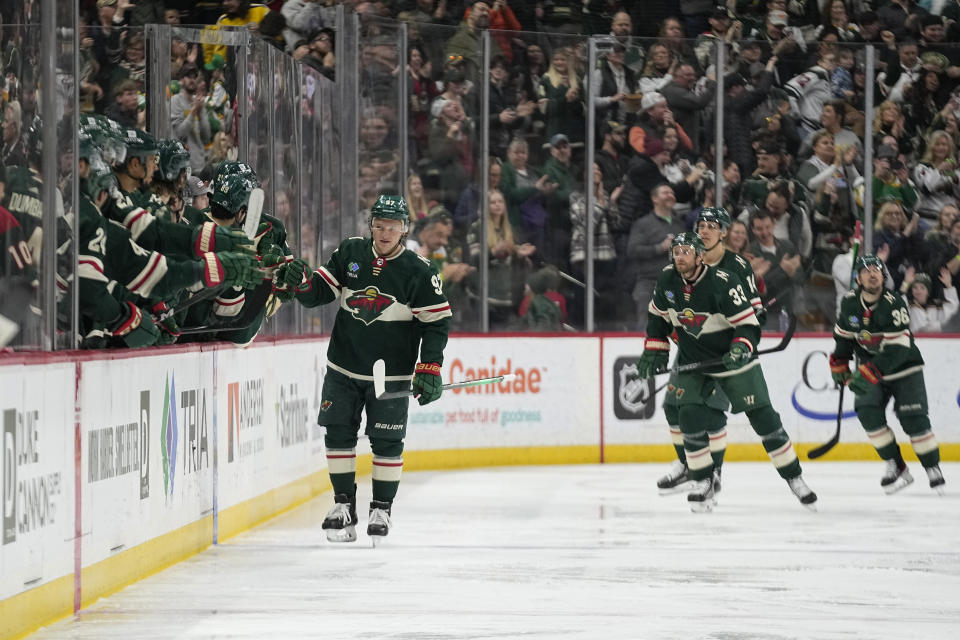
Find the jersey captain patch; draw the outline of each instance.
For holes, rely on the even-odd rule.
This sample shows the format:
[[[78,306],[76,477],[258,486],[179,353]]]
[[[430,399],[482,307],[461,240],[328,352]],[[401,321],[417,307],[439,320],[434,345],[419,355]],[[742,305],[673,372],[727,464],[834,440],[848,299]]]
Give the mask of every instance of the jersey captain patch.
[[[369,325],[376,321],[388,307],[396,302],[395,298],[381,292],[374,286],[370,286],[363,290],[355,292],[345,300],[346,305],[355,318]]]
[[[710,314],[706,313],[698,313],[687,307],[678,313],[678,320],[688,334],[697,337],[703,329],[703,326]]]

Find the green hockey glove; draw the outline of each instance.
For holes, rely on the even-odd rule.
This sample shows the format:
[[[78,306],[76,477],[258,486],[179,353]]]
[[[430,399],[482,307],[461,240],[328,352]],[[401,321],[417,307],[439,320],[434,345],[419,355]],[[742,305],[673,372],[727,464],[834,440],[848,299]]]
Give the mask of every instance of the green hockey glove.
[[[667,367],[669,358],[669,343],[663,340],[647,338],[644,351],[637,363],[637,369],[639,378],[643,379],[653,377],[656,372]]]
[[[882,381],[882,375],[877,367],[872,362],[865,362],[859,366],[856,372],[854,372],[849,381],[848,386],[855,394],[860,395],[868,393],[873,387]]]
[[[847,384],[851,377],[849,365],[849,358],[845,358],[839,357],[835,354],[831,353],[829,357],[829,364],[833,381],[839,386],[843,386]]]
[[[202,258],[204,254],[212,252],[235,251],[255,255],[255,249],[250,239],[243,233],[242,229],[219,226],[212,222],[205,222],[194,229],[193,238],[194,249],[197,256]]]
[[[161,319],[170,309],[164,301],[158,301],[151,309],[155,323],[160,330],[160,334],[156,344],[162,345],[174,343],[181,334],[181,329],[174,315],[170,313],[166,318]]]
[[[729,370],[734,370],[742,367],[751,361],[752,353],[752,349],[747,343],[739,339],[734,341],[729,350],[722,358],[725,368]]]
[[[300,259],[296,259],[288,263],[281,265],[277,270],[275,276],[275,288],[280,291],[284,291],[288,290],[296,293],[309,291],[312,287],[312,273],[306,261]]]
[[[142,310],[129,301],[121,305],[121,314],[110,325],[111,332],[114,336],[122,338],[127,347],[136,348],[154,345],[158,340],[160,332],[149,314],[143,314]]]
[[[263,277],[258,268],[259,263],[254,255],[246,253],[234,252],[220,252],[203,254],[203,281],[208,288],[222,285],[237,286],[245,289],[257,287],[262,281]]]
[[[436,363],[417,363],[415,370],[415,375],[412,386],[413,394],[417,398],[420,405],[425,405],[440,398],[442,393],[441,366]]]

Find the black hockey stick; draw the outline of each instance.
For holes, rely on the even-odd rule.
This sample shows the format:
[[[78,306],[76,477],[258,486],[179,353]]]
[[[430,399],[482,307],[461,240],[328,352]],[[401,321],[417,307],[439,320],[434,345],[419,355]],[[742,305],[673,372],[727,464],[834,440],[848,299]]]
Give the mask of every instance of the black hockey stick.
[[[835,433],[827,442],[809,451],[807,455],[809,459],[815,459],[821,457],[831,450],[834,446],[838,444],[840,437],[843,414],[843,403],[845,384],[840,389]]]
[[[758,358],[759,356],[782,351],[786,349],[791,340],[796,328],[796,317],[791,314],[787,328],[781,340],[776,346],[766,349],[758,350],[752,354],[751,360]],[[656,371],[654,375],[669,373],[674,370],[679,373],[693,371],[723,364],[723,357],[719,357],[697,362],[681,365],[675,369],[668,368]]]
[[[263,309],[269,296],[272,292],[272,283],[266,281],[254,289],[249,291],[245,299],[242,313],[239,317],[228,323],[222,324],[212,324],[181,328],[181,333],[185,335],[204,333],[215,333],[246,329],[256,318]]]
[[[378,400],[383,399],[393,399],[412,396],[414,392],[412,389],[390,392],[385,391],[385,361],[381,359],[376,361],[373,366],[373,378],[375,395]],[[486,378],[476,379],[443,385],[441,390],[446,390],[497,383],[513,379],[516,374],[503,374],[503,375]]]

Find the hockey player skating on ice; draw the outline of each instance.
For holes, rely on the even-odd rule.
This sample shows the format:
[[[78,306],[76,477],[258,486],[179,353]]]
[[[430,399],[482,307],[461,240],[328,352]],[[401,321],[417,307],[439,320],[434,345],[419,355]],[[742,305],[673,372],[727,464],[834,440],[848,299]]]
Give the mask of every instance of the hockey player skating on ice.
[[[789,437],[783,429],[779,415],[771,406],[759,361],[752,358],[760,335],[759,325],[744,284],[736,274],[703,265],[704,244],[697,235],[685,232],[674,238],[672,245],[673,264],[666,266],[658,278],[650,306],[645,350],[638,363],[638,374],[645,378],[666,366],[669,354],[668,335],[676,328],[680,365],[722,357],[723,364],[678,374],[676,391],[679,407],[679,420],[690,478],[694,483],[687,499],[693,511],[710,511],[716,502],[708,430],[724,420],[723,412],[707,403],[718,390],[728,395],[734,413],[745,412],[777,470],[801,503],[811,508],[817,498],[802,479],[801,468]]]
[[[391,508],[398,489],[403,462],[402,457],[408,413],[408,397],[377,401],[373,386],[372,367],[377,359],[385,360],[388,390],[408,389],[413,375],[413,391],[421,405],[437,400],[442,393],[440,371],[452,313],[443,292],[441,277],[426,259],[404,248],[410,214],[401,196],[380,196],[372,208],[370,222],[371,238],[353,237],[344,241],[323,266],[312,272],[301,259],[279,267],[277,280],[295,290],[295,298],[309,308],[339,299],[339,307],[330,340],[318,423],[326,427],[325,444],[335,503],[322,524],[328,539],[339,543],[356,540],[356,451],[362,410],[366,410],[366,429],[373,455],[372,490],[367,532],[375,541],[387,535],[391,526]]]
[[[726,248],[723,241],[731,225],[730,215],[723,207],[703,207],[696,220],[695,228],[704,244],[703,262],[707,265],[738,275],[743,282],[760,326],[765,322],[766,312],[763,308],[752,267],[746,260]],[[676,372],[671,372],[664,400],[664,412],[670,429],[671,439],[678,457],[667,474],[658,480],[658,488],[663,495],[687,490],[691,484],[684,451],[683,436],[679,426],[679,408],[676,396]],[[726,446],[726,418],[724,414],[715,424],[707,425],[711,456],[713,460],[714,492],[719,494],[721,472]],[[706,401],[709,407],[725,412],[729,409],[729,402],[722,390],[718,389],[716,393],[709,396]]]
[[[942,493],[945,482],[939,466],[939,447],[930,425],[926,392],[922,369],[924,363],[909,326],[909,310],[902,296],[884,287],[885,266],[879,257],[870,254],[859,257],[855,265],[857,287],[842,298],[834,333],[835,350],[830,357],[831,376],[839,384],[847,384],[856,395],[855,408],[858,418],[880,456],[888,464],[880,483],[886,493],[892,494],[913,482],[893,433],[886,423],[886,406],[893,397],[895,413],[928,476],[930,487]],[[855,353],[860,363],[856,371],[851,374],[849,361]]]

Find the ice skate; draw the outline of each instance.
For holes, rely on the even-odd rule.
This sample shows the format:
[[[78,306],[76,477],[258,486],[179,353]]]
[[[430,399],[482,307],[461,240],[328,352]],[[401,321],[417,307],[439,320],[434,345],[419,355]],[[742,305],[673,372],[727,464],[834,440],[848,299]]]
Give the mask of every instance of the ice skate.
[[[817,496],[806,484],[801,475],[787,480],[788,485],[792,492],[799,500],[802,505],[812,511],[816,511],[816,506]]]
[[[713,474],[713,486],[714,494],[719,494],[721,490],[721,467],[714,467]]]
[[[345,494],[335,494],[334,499],[335,503],[326,516],[321,527],[325,532],[329,542],[352,542],[356,540],[356,525],[358,521],[356,509],[356,497]]]
[[[373,500],[370,505],[369,517],[367,531],[367,535],[371,538],[373,546],[376,547],[389,532],[392,525],[391,516],[391,503]]]
[[[913,479],[904,461],[901,459],[891,459],[886,461],[886,470],[881,480],[881,486],[888,495],[899,491],[912,483]]]
[[[713,485],[713,475],[705,479],[697,481],[693,481],[692,487],[687,497],[691,510],[695,513],[711,512],[716,503],[715,492]]]
[[[686,464],[676,459],[672,465],[669,472],[658,480],[657,484],[660,495],[667,495],[682,492],[688,490],[692,482],[689,478]]]
[[[925,469],[927,473],[931,489],[935,490],[940,495],[945,495],[945,481],[938,464]]]

